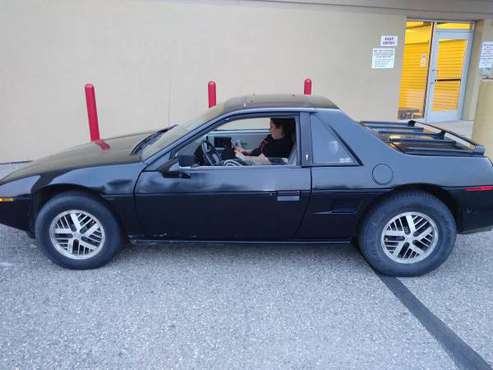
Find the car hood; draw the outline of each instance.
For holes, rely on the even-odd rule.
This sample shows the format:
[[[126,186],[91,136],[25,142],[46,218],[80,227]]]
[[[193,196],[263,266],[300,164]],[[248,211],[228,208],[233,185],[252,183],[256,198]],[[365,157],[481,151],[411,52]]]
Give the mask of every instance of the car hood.
[[[76,146],[61,152],[33,161],[13,172],[6,177],[1,179],[0,183],[39,174],[89,167],[127,163],[140,162],[141,160],[140,154],[132,154],[131,151],[138,143],[152,132],[143,132],[135,134],[105,139]]]

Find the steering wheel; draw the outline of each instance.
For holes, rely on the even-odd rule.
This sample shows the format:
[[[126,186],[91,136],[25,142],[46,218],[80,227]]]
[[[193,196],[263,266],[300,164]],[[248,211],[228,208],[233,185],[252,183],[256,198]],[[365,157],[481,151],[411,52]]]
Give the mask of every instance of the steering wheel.
[[[201,146],[205,161],[206,161],[208,165],[213,166],[219,166],[221,163],[221,157],[220,155],[214,146],[209,142],[207,138],[205,138],[202,143]]]

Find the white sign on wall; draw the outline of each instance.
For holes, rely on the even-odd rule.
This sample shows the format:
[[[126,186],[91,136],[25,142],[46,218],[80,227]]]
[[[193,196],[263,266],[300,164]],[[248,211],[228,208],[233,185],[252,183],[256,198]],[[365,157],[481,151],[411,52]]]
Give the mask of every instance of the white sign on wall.
[[[492,68],[493,66],[493,42],[483,42],[480,57],[479,68]]]
[[[380,46],[393,47],[394,47],[398,45],[398,36],[392,35],[382,35],[381,37],[381,41]]]
[[[389,69],[394,68],[395,56],[395,48],[373,48],[372,61],[372,69]]]

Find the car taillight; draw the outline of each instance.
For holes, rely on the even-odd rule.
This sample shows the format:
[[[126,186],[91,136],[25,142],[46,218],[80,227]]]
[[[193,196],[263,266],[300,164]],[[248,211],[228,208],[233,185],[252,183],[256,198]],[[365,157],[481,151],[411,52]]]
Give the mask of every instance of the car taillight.
[[[493,186],[478,186],[476,187],[470,187],[463,189],[466,191],[472,192],[485,191],[491,191],[493,190]]]

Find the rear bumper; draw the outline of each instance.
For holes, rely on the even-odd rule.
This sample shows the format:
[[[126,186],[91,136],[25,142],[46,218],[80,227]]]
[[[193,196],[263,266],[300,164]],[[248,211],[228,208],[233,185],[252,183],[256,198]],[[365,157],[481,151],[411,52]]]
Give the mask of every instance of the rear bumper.
[[[493,191],[467,191],[463,189],[448,190],[458,205],[457,218],[457,227],[459,233],[471,233],[483,231],[493,228]]]
[[[479,209],[467,209],[462,212],[462,225],[458,228],[459,233],[471,233],[490,230],[493,226],[493,210]]]

